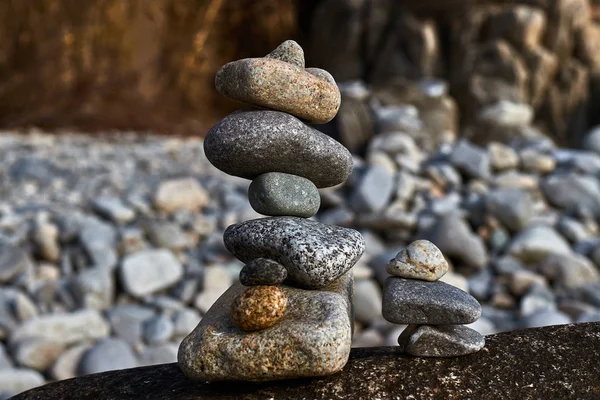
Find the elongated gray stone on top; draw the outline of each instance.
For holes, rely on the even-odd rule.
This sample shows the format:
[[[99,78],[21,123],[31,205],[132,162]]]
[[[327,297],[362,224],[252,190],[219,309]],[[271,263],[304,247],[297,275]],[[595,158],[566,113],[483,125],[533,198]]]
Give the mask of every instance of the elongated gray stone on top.
[[[351,173],[353,164],[351,153],[342,145],[330,137],[303,123],[298,119],[289,114],[275,111],[239,111],[229,115],[211,128],[204,141],[204,148],[207,158],[215,167],[228,174],[248,179],[253,179],[262,174],[269,172],[281,172],[301,176],[310,180],[319,188],[334,186],[344,182]]]
[[[398,338],[398,343],[402,347],[404,352],[410,355],[422,357],[452,357],[461,356],[477,352],[483,348],[485,344],[485,339],[480,333],[468,327],[460,325],[444,325],[440,326],[418,325],[409,325]]]
[[[224,241],[226,248],[244,263],[259,258],[266,258],[274,260],[283,265],[288,271],[288,282],[307,288],[313,289],[322,288],[352,268],[364,252],[365,242],[361,234],[356,230],[329,225],[306,219],[295,217],[271,217],[260,219],[251,220],[227,227],[224,235]]]
[[[383,300],[383,317],[392,323],[403,324],[451,325],[472,323],[479,319],[482,311],[481,306],[473,296],[453,286],[440,281],[431,282],[416,280],[405,279],[397,277],[389,277],[385,282]]]
[[[351,319],[352,273],[348,272],[323,290],[317,291],[281,286],[288,300],[286,315],[278,324],[266,329],[249,333],[241,331],[231,320],[230,311],[233,300],[247,288],[238,283],[229,288],[211,307],[195,330],[185,338],[179,348],[178,359],[179,367],[188,378],[201,381],[226,381],[230,380],[253,381],[265,381],[330,375],[342,369],[347,362],[351,346]]]
[[[316,186],[308,179],[295,175],[277,172],[270,172],[259,176],[250,184],[248,191],[248,195],[249,201],[253,209],[260,214],[272,216],[295,216],[309,218],[316,214],[320,206],[320,195]]]

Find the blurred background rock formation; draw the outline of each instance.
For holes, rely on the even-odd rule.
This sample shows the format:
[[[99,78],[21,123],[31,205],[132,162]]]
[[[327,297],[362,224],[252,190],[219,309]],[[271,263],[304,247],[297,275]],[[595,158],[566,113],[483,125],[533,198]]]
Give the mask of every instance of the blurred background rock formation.
[[[306,50],[307,64],[330,70],[344,91],[343,108],[333,125],[322,129],[333,133],[352,150],[360,150],[376,132],[381,132],[382,119],[428,110],[418,134],[432,145],[444,139],[426,137],[430,132],[442,130],[450,135],[466,136],[476,142],[506,139],[501,136],[527,135],[524,120],[535,118],[535,128],[552,136],[558,144],[577,146],[584,131],[600,122],[598,110],[600,87],[600,8],[597,0],[425,0],[417,1],[381,0],[87,0],[6,0],[0,3],[0,129],[37,125],[43,128],[74,127],[87,130],[133,129],[165,133],[203,135],[214,122],[231,111],[235,105],[217,97],[213,83],[216,70],[230,60],[264,55],[286,38],[297,39]]]

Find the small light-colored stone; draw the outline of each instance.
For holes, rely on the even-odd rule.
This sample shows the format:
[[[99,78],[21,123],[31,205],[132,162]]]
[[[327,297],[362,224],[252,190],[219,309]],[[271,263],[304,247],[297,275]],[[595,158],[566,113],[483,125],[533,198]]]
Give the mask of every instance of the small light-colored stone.
[[[493,142],[488,145],[488,155],[489,153],[491,167],[496,171],[502,171],[507,170],[514,169],[518,166],[519,162],[519,158],[517,153],[511,148],[503,144],[497,142]]]
[[[386,270],[389,274],[409,279],[418,279],[428,281],[435,281],[442,277],[448,270],[449,266],[441,251],[432,243],[426,240],[418,240],[413,242],[407,247],[400,251],[392,261],[386,266]]]
[[[43,372],[54,363],[54,362],[64,349],[64,344],[51,340],[30,337],[18,341],[18,342],[11,344],[13,357],[20,366],[34,369],[38,371]]]
[[[127,292],[134,296],[141,297],[170,286],[179,280],[183,274],[183,266],[168,249],[157,249],[155,250],[145,250],[129,255],[123,260],[120,271],[120,275],[121,281]]]
[[[44,384],[45,382],[44,377],[39,372],[29,369],[16,369],[10,368],[1,370],[0,377],[0,390],[15,393],[19,393]]]
[[[56,360],[55,362],[49,370],[49,375],[56,380],[61,380],[73,378],[78,376],[78,366],[85,352],[93,346],[89,344],[80,344],[72,347],[63,352]]]
[[[231,318],[236,325],[246,331],[255,331],[268,328],[278,323],[284,316],[287,306],[287,298],[284,292],[276,286],[255,286],[247,289],[234,300],[231,311]]]
[[[196,179],[190,178],[183,178],[161,182],[154,196],[154,203],[156,207],[163,211],[170,213],[179,210],[188,210],[194,212],[198,211],[209,204],[210,200],[208,193],[200,186]]]

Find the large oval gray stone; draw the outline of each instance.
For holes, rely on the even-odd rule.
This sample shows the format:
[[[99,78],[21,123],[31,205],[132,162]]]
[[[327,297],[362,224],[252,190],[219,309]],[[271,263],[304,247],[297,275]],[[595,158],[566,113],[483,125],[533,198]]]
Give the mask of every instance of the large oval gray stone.
[[[480,318],[482,310],[480,304],[469,294],[453,286],[440,281],[431,282],[405,279],[397,277],[390,277],[385,281],[383,300],[383,315],[386,320],[399,324],[419,324],[442,325],[469,324]]]
[[[260,214],[272,216],[293,216],[309,218],[316,214],[320,206],[320,195],[316,186],[309,180],[300,176],[277,172],[269,172],[261,175],[254,179],[250,185],[248,191],[248,195],[249,201],[253,209]]]
[[[270,111],[240,111],[229,115],[211,128],[204,141],[204,148],[207,158],[215,167],[228,174],[244,178],[251,179],[268,172],[281,172],[301,176],[310,180],[319,188],[333,186],[344,182],[351,173],[353,164],[352,157],[349,151],[337,141],[307,125],[291,115],[282,112]]]
[[[227,249],[231,252],[242,262],[247,262],[259,258],[266,258],[274,260],[283,265],[288,271],[288,282],[307,288],[315,289],[325,286],[349,270],[363,254],[365,247],[365,242],[360,233],[356,230],[323,224],[315,221],[294,217],[271,217],[260,219],[251,220],[227,227],[224,236],[224,242]]]

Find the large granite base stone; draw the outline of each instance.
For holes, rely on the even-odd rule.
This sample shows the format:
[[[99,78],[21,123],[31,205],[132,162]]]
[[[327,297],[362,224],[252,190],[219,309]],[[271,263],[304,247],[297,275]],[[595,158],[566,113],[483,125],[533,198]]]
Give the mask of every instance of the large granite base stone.
[[[246,288],[237,282],[222,295],[206,314],[196,329],[184,339],[179,349],[178,362],[183,373],[191,379],[201,381],[261,381],[323,376],[332,374],[342,369],[348,360],[351,346],[351,302],[353,291],[353,279],[350,271],[323,290],[306,290],[285,286],[280,286],[287,296],[288,302],[286,313],[282,320],[275,326],[257,332],[244,332],[234,324],[230,316],[231,305],[234,298]]]

